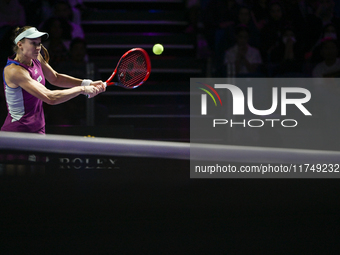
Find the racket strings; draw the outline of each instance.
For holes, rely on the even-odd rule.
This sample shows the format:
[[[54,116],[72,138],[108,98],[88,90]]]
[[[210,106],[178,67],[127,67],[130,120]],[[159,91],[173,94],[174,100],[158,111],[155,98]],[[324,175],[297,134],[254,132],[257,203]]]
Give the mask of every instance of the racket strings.
[[[121,62],[118,68],[118,76],[120,81],[124,86],[131,87],[137,85],[144,80],[144,79],[147,74],[147,64],[145,58],[142,53],[136,52],[132,52],[132,53],[126,56]]]

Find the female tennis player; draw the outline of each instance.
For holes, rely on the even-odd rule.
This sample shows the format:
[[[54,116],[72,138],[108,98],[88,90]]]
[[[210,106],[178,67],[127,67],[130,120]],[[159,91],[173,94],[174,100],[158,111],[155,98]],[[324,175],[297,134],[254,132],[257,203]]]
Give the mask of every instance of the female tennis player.
[[[66,75],[58,73],[48,64],[49,56],[45,47],[41,43],[41,39],[48,39],[48,34],[44,32],[40,32],[34,27],[25,26],[14,31],[14,49],[15,55],[9,58],[3,72],[3,77],[5,94],[8,111],[8,114],[1,129],[3,131],[39,133],[45,134],[45,119],[43,109],[43,102],[53,105],[65,102],[81,94],[87,95],[93,97],[106,90],[103,81],[93,81],[86,79],[83,80]],[[61,90],[50,90],[45,87],[45,77],[52,84],[59,87],[66,88]],[[43,50],[42,54],[39,53]]]

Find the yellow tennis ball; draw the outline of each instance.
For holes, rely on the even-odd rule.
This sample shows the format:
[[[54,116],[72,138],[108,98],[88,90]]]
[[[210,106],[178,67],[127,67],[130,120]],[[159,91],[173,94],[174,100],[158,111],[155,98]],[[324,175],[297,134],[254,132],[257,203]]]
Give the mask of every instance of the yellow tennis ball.
[[[163,45],[161,44],[155,44],[153,47],[153,53],[156,55],[158,55],[162,54],[162,53],[164,49]]]

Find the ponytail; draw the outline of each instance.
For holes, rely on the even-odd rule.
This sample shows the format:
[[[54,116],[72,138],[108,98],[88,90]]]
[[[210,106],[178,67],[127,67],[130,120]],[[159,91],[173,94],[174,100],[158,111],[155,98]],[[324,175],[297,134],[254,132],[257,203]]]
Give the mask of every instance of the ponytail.
[[[42,51],[42,55],[45,61],[48,63],[50,59],[50,57],[47,49],[41,44]]]

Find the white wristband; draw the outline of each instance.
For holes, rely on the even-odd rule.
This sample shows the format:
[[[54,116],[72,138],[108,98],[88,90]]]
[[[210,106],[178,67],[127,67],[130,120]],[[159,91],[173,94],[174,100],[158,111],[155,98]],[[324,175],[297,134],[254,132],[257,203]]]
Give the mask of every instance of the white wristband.
[[[94,81],[87,79],[83,79],[85,80],[82,80],[81,86],[88,86]]]

